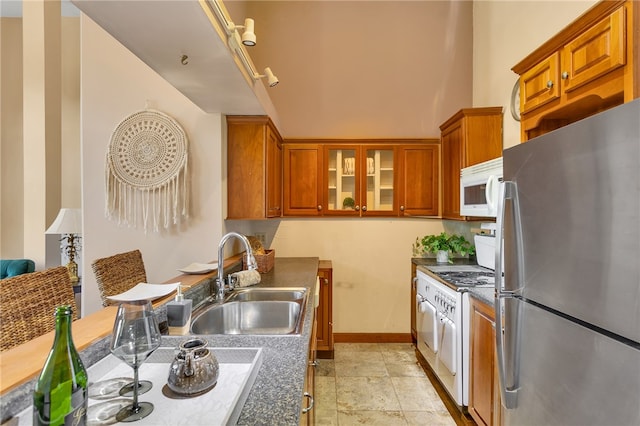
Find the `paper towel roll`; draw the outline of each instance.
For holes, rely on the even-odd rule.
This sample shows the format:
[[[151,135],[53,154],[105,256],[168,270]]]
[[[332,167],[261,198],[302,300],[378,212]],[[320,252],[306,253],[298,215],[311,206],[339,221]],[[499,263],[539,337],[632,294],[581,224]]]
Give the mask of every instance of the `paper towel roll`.
[[[233,273],[232,276],[236,277],[236,287],[245,287],[254,285],[260,283],[261,279],[260,273],[256,270],[247,270],[245,271],[241,271]]]

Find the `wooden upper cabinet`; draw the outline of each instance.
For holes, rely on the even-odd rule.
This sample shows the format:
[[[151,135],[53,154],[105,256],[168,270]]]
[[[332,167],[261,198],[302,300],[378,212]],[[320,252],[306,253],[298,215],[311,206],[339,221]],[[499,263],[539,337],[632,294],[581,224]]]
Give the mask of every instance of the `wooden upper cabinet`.
[[[282,216],[282,140],[277,130],[269,118],[265,116],[227,116],[227,219],[261,219]]]
[[[324,140],[284,141],[284,216],[332,216],[355,217],[378,216],[390,217],[407,216],[438,216],[439,141],[435,139],[407,139],[395,140],[389,139],[367,140]]]
[[[521,88],[520,92],[522,100],[522,107],[521,111],[526,112],[534,109],[560,97],[559,73],[560,65],[560,54],[557,51],[520,77],[520,82]]]
[[[625,49],[625,8],[619,8],[567,44],[562,50],[562,71],[561,75],[563,91],[570,92],[604,75],[625,65],[626,60]]]
[[[322,171],[323,161],[323,150],[318,144],[293,144],[285,143],[283,150],[284,181],[283,188],[284,208],[282,213],[286,216],[317,216],[322,215],[322,192],[323,175]]]
[[[429,143],[410,145],[401,145],[398,150],[400,159],[399,198],[399,216],[437,216],[439,212],[439,181],[440,145],[436,139]]]
[[[470,108],[460,110],[440,126],[442,151],[442,217],[447,219],[460,220],[468,219],[460,216],[460,172],[462,168],[500,157],[502,153],[502,107],[487,107],[485,108]]]
[[[397,164],[396,145],[383,143],[374,145],[362,144],[324,144],[324,215],[357,216],[397,216],[398,209],[397,196]]]
[[[271,169],[275,172],[267,173],[267,217],[280,217],[282,214],[282,184],[283,180],[282,175],[282,163],[283,153],[282,142],[277,133],[274,132],[269,129],[267,133],[267,165],[272,165]]]
[[[511,69],[520,76],[521,141],[525,141],[617,105],[627,102],[640,96],[638,85],[640,79],[638,44],[640,3],[629,0],[611,0],[598,3]]]

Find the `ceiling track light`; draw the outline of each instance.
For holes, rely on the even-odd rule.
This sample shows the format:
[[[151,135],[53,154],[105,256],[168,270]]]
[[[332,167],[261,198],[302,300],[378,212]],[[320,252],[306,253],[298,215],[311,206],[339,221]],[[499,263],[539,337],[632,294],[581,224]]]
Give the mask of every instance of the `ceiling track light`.
[[[252,78],[254,82],[261,78],[267,78],[269,87],[273,87],[280,83],[278,79],[273,73],[269,67],[265,68],[263,76],[258,73],[249,55],[244,46],[252,46],[256,44],[256,37],[254,31],[254,20],[250,18],[246,18],[243,26],[237,26],[231,20],[228,13],[221,0],[204,0],[201,4],[215,16],[222,28],[226,32],[228,39],[228,46],[245,69],[248,77]],[[241,37],[238,29],[245,29]]]
[[[232,22],[227,23],[227,31],[228,35],[238,31],[238,29],[244,29],[241,38],[242,43],[246,46],[255,46],[257,39],[254,30],[254,20],[250,18],[246,18],[244,24],[245,25],[236,25]]]
[[[270,67],[266,67],[264,70],[265,74],[261,75],[257,74],[258,73],[254,74],[254,79],[257,80],[261,78],[265,78],[266,76],[268,83],[269,87],[273,87],[277,85],[279,82],[278,78],[274,75]]]

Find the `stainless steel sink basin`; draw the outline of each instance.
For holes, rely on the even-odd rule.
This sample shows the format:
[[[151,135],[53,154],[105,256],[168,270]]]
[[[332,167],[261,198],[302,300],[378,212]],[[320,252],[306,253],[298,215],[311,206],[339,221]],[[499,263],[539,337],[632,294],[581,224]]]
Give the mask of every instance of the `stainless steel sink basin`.
[[[225,298],[225,302],[236,301],[303,301],[306,295],[307,289],[303,287],[255,287],[251,288],[242,288],[235,290]]]
[[[304,304],[294,301],[279,301],[275,300],[266,301],[234,301],[208,307],[193,319],[190,331],[194,334],[239,334],[248,335],[297,334],[301,333]]]
[[[250,287],[235,290],[227,296],[222,304],[214,304],[203,308],[196,312],[192,321],[191,330],[192,334],[245,334],[249,335],[288,334],[297,334],[301,332],[308,289],[301,287]]]

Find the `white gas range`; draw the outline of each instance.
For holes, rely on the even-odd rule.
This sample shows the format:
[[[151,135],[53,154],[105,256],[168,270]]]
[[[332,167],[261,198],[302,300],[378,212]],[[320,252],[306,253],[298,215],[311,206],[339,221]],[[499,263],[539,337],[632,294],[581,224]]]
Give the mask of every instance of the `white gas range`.
[[[484,267],[472,265],[417,266],[416,326],[417,336],[417,347],[452,398],[461,409],[468,406],[469,384],[469,287],[493,287],[494,271]]]

